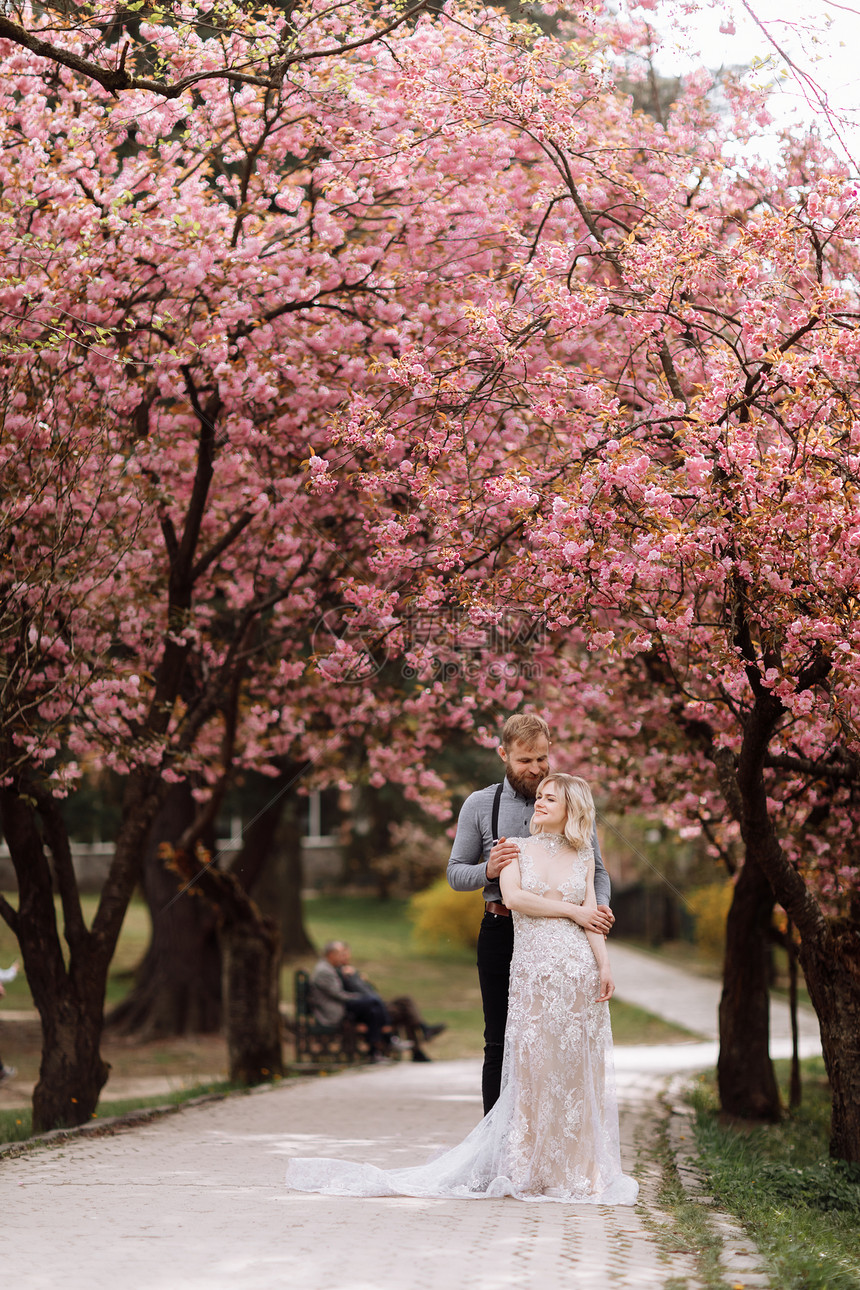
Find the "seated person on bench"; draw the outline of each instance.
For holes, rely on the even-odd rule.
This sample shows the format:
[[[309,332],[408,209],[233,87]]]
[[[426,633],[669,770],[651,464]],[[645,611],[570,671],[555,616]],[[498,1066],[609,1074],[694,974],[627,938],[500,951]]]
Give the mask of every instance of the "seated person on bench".
[[[421,1039],[428,1040],[445,1030],[445,1025],[429,1026],[421,1019],[414,1001],[405,995],[387,1004],[351,964],[349,947],[343,941],[331,941],[324,946],[323,955],[312,971],[310,981],[310,1005],[318,1022],[325,1025],[340,1025],[346,1015],[366,1027],[372,1062],[384,1061],[391,1052],[412,1048],[413,1061],[430,1061],[421,1044]],[[410,1043],[403,1043],[394,1031],[398,1025],[404,1026]]]

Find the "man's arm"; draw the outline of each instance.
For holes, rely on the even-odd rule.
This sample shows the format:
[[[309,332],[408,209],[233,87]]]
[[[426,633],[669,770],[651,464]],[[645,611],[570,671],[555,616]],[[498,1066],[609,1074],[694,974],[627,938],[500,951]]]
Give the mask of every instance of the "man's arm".
[[[594,882],[595,895],[598,906],[609,907],[611,899],[611,882],[602,860],[597,833],[595,825],[592,842],[595,863]]]
[[[352,964],[339,968],[338,975],[345,989],[353,998],[360,997],[381,999],[380,995],[370,982],[366,980]]]
[[[468,891],[482,888],[487,882],[486,865],[483,854],[483,838],[480,826],[477,794],[473,794],[462,804],[455,837],[447,868],[448,883],[455,891]]]
[[[357,994],[346,989],[334,967],[329,964],[314,970],[312,974],[310,984],[312,989],[322,996],[342,1004],[356,998]]]

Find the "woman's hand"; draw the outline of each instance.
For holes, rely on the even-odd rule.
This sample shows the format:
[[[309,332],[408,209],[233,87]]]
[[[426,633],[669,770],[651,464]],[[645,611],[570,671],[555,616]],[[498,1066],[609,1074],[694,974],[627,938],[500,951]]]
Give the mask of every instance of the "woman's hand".
[[[615,986],[608,963],[600,968],[600,991],[595,1002],[608,1002],[614,993]]]
[[[611,918],[604,909],[592,907],[588,908],[581,905],[571,905],[571,919],[580,925],[584,930],[606,936],[611,929],[612,923]]]

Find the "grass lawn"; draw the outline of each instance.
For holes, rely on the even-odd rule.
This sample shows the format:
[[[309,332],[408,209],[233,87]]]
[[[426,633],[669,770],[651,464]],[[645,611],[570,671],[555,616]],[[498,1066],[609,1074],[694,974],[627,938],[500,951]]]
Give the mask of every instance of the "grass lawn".
[[[694,1094],[697,1117],[697,1139],[713,1193],[721,1207],[736,1215],[759,1247],[769,1266],[774,1285],[788,1290],[860,1290],[860,1166],[831,1161],[828,1155],[830,1097],[822,1059],[814,1058],[803,1062],[803,1104],[779,1125],[741,1125],[721,1122],[713,1083],[703,1080]],[[778,1076],[787,1103],[788,1062],[776,1062]]]
[[[144,902],[136,899],[131,902],[126,914],[116,952],[111,966],[107,991],[108,1006],[115,1004],[128,992],[133,971],[148,945],[150,933],[150,919],[148,909]],[[6,996],[0,1005],[0,1025],[2,1025],[2,1008],[21,1009],[33,1008],[32,996],[22,971],[14,981],[6,985]],[[0,918],[0,967],[7,967],[20,956],[16,939],[4,921]],[[97,896],[83,896],[81,901],[85,921],[89,927],[95,915],[98,902]],[[61,905],[58,896],[55,900],[58,922],[62,926]],[[6,893],[6,897],[13,906],[17,906],[17,893]],[[60,939],[65,952],[65,941]]]

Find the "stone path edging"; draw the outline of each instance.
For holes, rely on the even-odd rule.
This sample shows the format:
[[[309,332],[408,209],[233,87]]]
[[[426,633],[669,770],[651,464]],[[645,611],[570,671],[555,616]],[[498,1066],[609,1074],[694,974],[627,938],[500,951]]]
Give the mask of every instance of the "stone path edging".
[[[37,1149],[54,1147],[75,1139],[109,1136],[159,1120],[188,1108],[219,1102],[235,1097],[243,1097],[266,1091],[278,1086],[272,1083],[251,1088],[239,1088],[205,1094],[176,1103],[167,1103],[152,1107],[140,1108],[115,1116],[98,1119],[82,1125],[58,1129],[23,1140],[0,1145],[0,1162],[25,1155]]]
[[[232,1093],[206,1095],[180,1103],[163,1105],[130,1111],[118,1116],[108,1117],[82,1125],[58,1129],[15,1142],[0,1144],[0,1162],[22,1156],[42,1148],[50,1148],[78,1138],[107,1136],[148,1123],[175,1113],[187,1106],[201,1105],[207,1102],[222,1100]]]
[[[771,1283],[761,1253],[745,1231],[732,1216],[718,1209],[714,1197],[707,1192],[706,1178],[696,1144],[694,1111],[685,1098],[690,1077],[681,1074],[669,1080],[662,1100],[668,1113],[667,1124],[668,1139],[679,1180],[687,1198],[702,1207],[709,1226],[719,1239],[721,1246],[720,1260],[722,1275],[733,1290],[751,1290],[758,1287],[770,1287]]]

